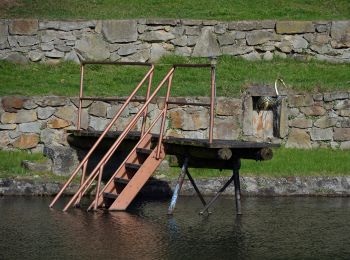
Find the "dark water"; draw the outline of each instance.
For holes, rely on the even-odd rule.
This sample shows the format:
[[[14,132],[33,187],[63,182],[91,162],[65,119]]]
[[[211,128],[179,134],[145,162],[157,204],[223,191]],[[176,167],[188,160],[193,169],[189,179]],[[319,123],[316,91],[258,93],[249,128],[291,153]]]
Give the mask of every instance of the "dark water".
[[[168,202],[137,202],[128,212],[102,213],[87,213],[81,210],[75,209],[66,213],[48,208],[50,198],[19,198],[1,197],[0,202],[0,259],[350,259],[350,198],[244,198],[243,205],[244,216],[236,218],[232,198],[223,197],[214,205],[213,212],[208,218],[197,214],[201,206],[198,198],[181,197],[177,206],[174,217],[170,218],[166,215]]]

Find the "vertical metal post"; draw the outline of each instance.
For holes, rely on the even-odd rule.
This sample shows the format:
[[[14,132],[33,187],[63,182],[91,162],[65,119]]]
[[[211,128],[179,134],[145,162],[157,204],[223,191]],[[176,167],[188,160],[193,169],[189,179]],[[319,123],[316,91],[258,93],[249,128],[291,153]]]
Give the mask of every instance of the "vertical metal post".
[[[146,126],[146,122],[148,110],[148,106],[147,106],[144,113],[142,122],[141,131],[141,138],[144,134]],[[152,82],[153,76],[153,70],[152,73],[151,73],[149,78],[147,90],[146,95],[146,101],[148,101],[150,94]]]
[[[211,72],[211,89],[210,108],[210,118],[209,137],[209,143],[212,143],[213,139],[214,118],[214,109],[215,101],[216,89],[215,68],[215,59],[212,59]]]
[[[81,117],[82,105],[83,91],[83,87],[84,71],[84,66],[85,65],[81,64],[80,73],[80,86],[79,103],[78,113],[77,122],[77,130],[80,130],[81,126]]]
[[[178,180],[175,188],[174,191],[169,208],[168,209],[168,215],[172,215],[175,209],[176,204],[177,200],[179,194],[184,181],[185,176],[187,171],[188,163],[188,159],[187,156],[184,160],[181,170],[181,172],[178,178]]]
[[[97,209],[98,204],[98,200],[100,192],[101,182],[103,171],[104,166],[103,164],[100,168],[98,178],[96,193],[95,198],[94,210],[96,211]]]
[[[235,192],[236,215],[240,215],[242,214],[241,209],[241,202],[240,197],[241,199],[240,184],[239,172],[240,166],[240,160],[241,159],[237,158],[233,170],[233,177]]]
[[[84,164],[82,170],[82,174],[80,184],[80,186],[82,186],[85,180],[86,172],[88,161],[88,159]],[[77,200],[75,206],[78,207],[80,206],[80,202],[82,197],[82,193],[80,193],[80,195]]]
[[[167,112],[170,93],[172,82],[173,75],[174,73],[174,69],[168,80],[168,84],[166,96],[163,110],[164,112],[161,123],[161,127],[160,132],[157,149],[156,158],[157,159],[159,159],[160,155],[160,148],[162,141],[164,133],[165,124]]]

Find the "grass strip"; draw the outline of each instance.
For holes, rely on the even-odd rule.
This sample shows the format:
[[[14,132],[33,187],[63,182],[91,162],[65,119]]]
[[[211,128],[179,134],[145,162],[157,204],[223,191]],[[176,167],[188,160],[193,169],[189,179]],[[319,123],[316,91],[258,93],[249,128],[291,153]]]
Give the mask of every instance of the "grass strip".
[[[58,1],[50,0],[4,0],[0,2],[0,18],[36,18],[59,19],[109,19],[150,18],[201,19],[224,20],[243,20],[266,19],[293,20],[319,20],[348,19],[350,11],[350,2],[346,0],[295,0],[291,1],[285,0],[248,0],[244,1],[240,0],[218,0],[214,1],[210,0],[194,0],[190,1],[182,0],[155,0],[151,1],[137,0],[88,0],[84,1],[72,0],[62,0]]]
[[[229,56],[219,57],[217,68],[217,96],[238,96],[246,86],[252,83],[273,84],[274,80],[279,77],[283,78],[289,87],[297,91],[306,92],[349,90],[350,86],[349,74],[350,64],[334,64],[317,61],[300,61],[293,59],[275,59],[271,61],[260,61],[252,62]],[[9,95],[25,95],[30,96],[37,95],[41,96],[46,95],[77,96],[79,92],[79,65],[72,63],[61,63],[57,65],[36,64],[19,65],[0,60],[0,96]],[[84,84],[85,88],[85,95],[94,96],[128,96],[146,72],[147,68],[124,66],[87,65]],[[210,90],[210,74],[209,69],[196,69],[180,68],[175,71],[171,96],[209,96]],[[157,85],[169,69],[172,63],[198,63],[209,62],[203,58],[189,58],[174,56],[168,56],[160,60],[155,71],[153,87]],[[145,86],[139,94],[144,95],[146,87]]]

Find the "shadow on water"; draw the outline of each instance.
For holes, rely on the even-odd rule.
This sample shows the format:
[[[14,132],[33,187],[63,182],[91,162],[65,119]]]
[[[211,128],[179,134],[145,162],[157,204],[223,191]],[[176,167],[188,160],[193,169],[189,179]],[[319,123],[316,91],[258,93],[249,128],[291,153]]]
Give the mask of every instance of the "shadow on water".
[[[346,259],[350,254],[350,198],[245,198],[243,202],[243,216],[237,218],[232,198],[222,197],[214,206],[212,214],[204,216],[198,214],[201,204],[197,197],[180,197],[174,216],[166,216],[168,201],[138,201],[126,212],[102,212],[88,213],[79,209],[70,210],[67,214],[47,207],[51,198],[0,197],[0,259],[93,259],[97,258],[138,259],[295,259],[301,258],[326,259]]]

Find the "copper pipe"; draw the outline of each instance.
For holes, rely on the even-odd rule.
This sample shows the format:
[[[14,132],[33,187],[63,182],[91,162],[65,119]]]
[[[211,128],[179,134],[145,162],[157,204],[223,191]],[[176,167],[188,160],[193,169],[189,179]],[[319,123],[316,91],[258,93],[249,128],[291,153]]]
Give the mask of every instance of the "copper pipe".
[[[88,159],[84,164],[83,166],[81,179],[80,183],[80,187],[83,184],[85,179],[87,166],[88,162]],[[81,198],[82,198],[82,194],[81,193],[76,202],[76,205],[80,204]]]
[[[170,78],[169,76],[167,91],[163,109],[164,113],[162,118],[161,125],[160,134],[157,147],[156,159],[158,160],[160,156],[160,149],[164,133],[165,124],[167,111],[168,107],[168,104],[170,93],[172,82],[173,74],[171,74]],[[175,66],[174,69],[175,71]]]
[[[101,197],[106,188],[109,184],[113,181],[117,174],[128,160],[130,158],[131,154],[135,152],[135,151],[143,140],[148,133],[149,135],[149,133],[161,116],[163,115],[164,111],[163,109],[162,111],[154,120],[151,125],[144,134],[131,151],[125,159],[120,165],[118,168],[110,178],[109,181],[108,181],[100,192],[99,197]],[[88,211],[94,206],[95,202],[96,201],[92,202],[88,208]],[[97,200],[97,208],[100,204]]]
[[[189,67],[200,68],[209,67],[213,66],[210,64],[173,64],[174,69],[175,68],[180,67],[185,67],[183,68]]]
[[[99,171],[97,186],[97,188],[95,198],[95,205],[94,209],[96,212],[97,208],[97,202],[99,197],[101,182],[104,166],[105,165],[102,165]]]
[[[137,62],[121,62],[103,61],[83,61],[80,63],[84,65],[89,64],[94,64],[99,65],[97,64],[104,65],[124,65],[141,66],[155,66],[151,63]]]
[[[155,96],[164,84],[173,73],[174,72],[174,68],[172,68],[157,87],[152,94],[149,99],[143,106],[128,125],[124,131],[120,135],[112,146],[103,157],[92,172],[86,181],[85,180],[84,186],[90,181],[94,179],[96,175],[97,170],[101,167],[101,165],[106,163],[106,159],[111,156],[123,140],[130,130],[135,124],[145,109]],[[81,186],[76,193],[67,204],[62,211],[66,211],[72,204],[76,199],[78,195],[83,189]],[[98,140],[102,139],[100,138],[110,129],[106,129],[99,139]],[[127,104],[126,102],[123,107]],[[119,110],[118,115],[120,111],[121,113],[121,110]],[[113,120],[113,124],[114,122],[116,120]]]
[[[80,130],[81,126],[81,116],[82,104],[83,90],[83,86],[84,70],[84,65],[81,65],[80,74],[80,86],[79,103],[78,113],[77,124],[77,130]]]
[[[153,65],[138,85],[131,94],[124,104],[119,110],[101,135],[87,154],[84,158],[71,175],[70,177],[55,197],[49,206],[49,207],[53,207],[53,206],[56,202],[63,192],[71,182],[78,172],[79,170],[88,159],[102,140],[106,134],[108,132],[115,122],[119,117],[134,95],[136,94],[139,89],[154,70],[154,66]]]
[[[213,65],[211,68],[211,92],[210,109],[210,118],[209,135],[209,143],[212,143],[213,141],[213,134],[214,120],[214,116],[215,92],[215,68]]]
[[[148,110],[148,105],[146,109],[147,110],[145,110],[142,122],[141,131],[141,136],[143,136],[144,131],[145,133],[146,122]],[[149,99],[151,88],[153,76],[153,73],[152,73],[149,78],[148,86],[146,96],[146,102]]]

